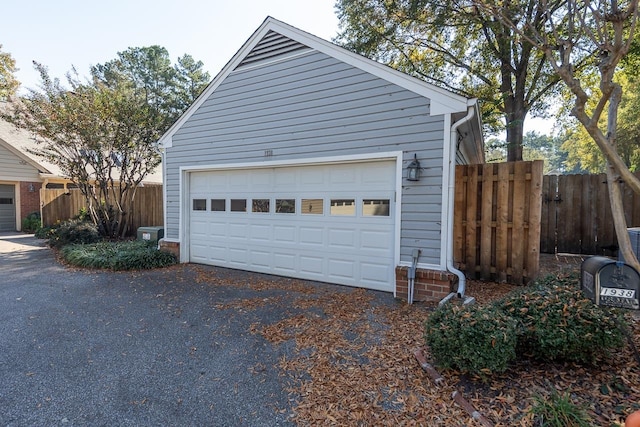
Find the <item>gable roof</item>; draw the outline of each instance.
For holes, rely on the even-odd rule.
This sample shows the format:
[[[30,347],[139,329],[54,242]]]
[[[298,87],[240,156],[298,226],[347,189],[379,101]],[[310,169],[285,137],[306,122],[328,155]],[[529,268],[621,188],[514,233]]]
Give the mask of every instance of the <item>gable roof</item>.
[[[261,25],[216,76],[199,97],[159,140],[160,145],[166,147],[172,147],[172,137],[191,116],[210,96],[229,74],[238,69],[254,65],[273,50],[277,49],[282,53],[295,53],[296,51],[315,50],[362,70],[424,97],[430,99],[430,110],[432,115],[448,114],[467,111],[467,107],[476,104],[476,100],[472,100],[436,86],[350,51],[337,45],[268,16]]]
[[[37,143],[30,133],[26,130],[17,128],[12,124],[0,119],[0,144],[5,148],[27,163],[31,165],[41,173],[50,175],[61,176],[61,170],[57,167],[29,151],[37,148]]]

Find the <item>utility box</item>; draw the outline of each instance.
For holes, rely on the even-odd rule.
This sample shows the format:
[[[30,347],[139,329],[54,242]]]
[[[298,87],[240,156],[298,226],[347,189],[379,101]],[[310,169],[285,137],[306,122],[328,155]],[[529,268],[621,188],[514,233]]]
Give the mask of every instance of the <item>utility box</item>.
[[[636,258],[640,259],[640,227],[636,227],[632,228],[627,229],[629,236],[631,244],[632,250],[636,256]],[[618,250],[618,260],[621,261],[626,262],[623,255],[622,256],[622,251]]]
[[[598,305],[625,308],[638,310],[640,307],[640,274],[631,266],[621,261],[616,261],[605,257],[597,256],[586,259],[581,266],[581,286],[583,293]]]
[[[156,242],[157,243],[160,239],[164,237],[164,231],[163,227],[159,226],[152,226],[150,227],[139,227],[137,231],[137,239],[140,240],[152,242]]]

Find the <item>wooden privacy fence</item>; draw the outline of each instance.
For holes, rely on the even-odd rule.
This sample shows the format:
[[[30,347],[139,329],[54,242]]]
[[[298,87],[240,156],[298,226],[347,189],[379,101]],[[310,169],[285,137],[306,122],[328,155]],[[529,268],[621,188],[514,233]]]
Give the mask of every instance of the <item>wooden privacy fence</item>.
[[[40,189],[41,211],[43,225],[48,226],[55,224],[58,221],[64,221],[76,216],[86,205],[84,197],[78,189]],[[163,225],[163,191],[161,185],[146,185],[148,186],[138,188],[135,195],[133,211],[130,217],[130,229],[134,234],[139,226],[159,226]]]
[[[618,245],[611,212],[606,175],[552,175],[543,177],[543,199],[541,223],[541,253],[566,253],[600,255],[615,255]],[[640,226],[640,196],[633,193],[627,184],[621,183],[625,213],[628,227]],[[640,172],[635,174],[640,178]]]
[[[506,281],[517,284],[525,283],[536,277],[539,267],[540,226],[543,174],[543,161],[517,162],[456,166],[454,221],[454,260],[467,277],[488,280]]]

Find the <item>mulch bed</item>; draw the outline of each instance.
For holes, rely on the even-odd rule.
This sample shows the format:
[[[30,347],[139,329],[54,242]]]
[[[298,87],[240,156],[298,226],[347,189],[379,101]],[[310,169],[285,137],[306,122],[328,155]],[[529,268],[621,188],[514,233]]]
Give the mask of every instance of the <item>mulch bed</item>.
[[[506,373],[492,376],[488,382],[449,370],[439,371],[445,380],[437,386],[416,360],[414,350],[424,346],[423,324],[436,304],[414,304],[381,302],[380,295],[360,289],[333,292],[297,281],[257,280],[248,285],[253,290],[288,290],[286,296],[259,298],[234,302],[218,308],[248,311],[267,305],[284,307],[293,314],[273,324],[252,324],[250,332],[261,335],[275,346],[289,341],[295,343],[294,356],[280,360],[277,367],[288,380],[290,397],[294,403],[292,418],[298,425],[333,425],[466,426],[481,425],[451,397],[458,390],[474,408],[496,426],[536,426],[531,410],[534,396],[546,396],[555,390],[561,393],[569,393],[573,402],[586,408],[595,426],[619,426],[629,412],[640,409],[640,368],[629,346],[622,348],[614,358],[602,361],[596,366],[518,361]],[[475,297],[478,304],[485,304],[498,298],[514,288],[510,285],[468,281],[467,294]],[[635,346],[640,348],[640,322],[637,316],[627,316]],[[227,286],[244,286],[233,280],[216,280],[216,284]],[[200,282],[213,282],[205,274],[199,276]],[[433,364],[426,348],[424,357]]]

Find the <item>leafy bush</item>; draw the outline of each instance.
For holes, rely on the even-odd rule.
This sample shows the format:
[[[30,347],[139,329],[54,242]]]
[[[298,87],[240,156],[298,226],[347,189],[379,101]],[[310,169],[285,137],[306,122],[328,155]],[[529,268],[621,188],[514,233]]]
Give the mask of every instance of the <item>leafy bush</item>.
[[[75,219],[73,220],[63,222],[50,230],[49,235],[49,246],[59,248],[69,244],[85,244],[98,242],[102,239],[97,229],[93,223]]]
[[[85,245],[80,244],[76,244],[65,246],[61,251],[63,258],[71,264],[83,267],[98,268],[117,270],[148,269],[168,266],[177,263],[176,259],[174,255],[163,251],[157,250],[155,245],[142,241],[121,241],[119,242],[103,242]]]
[[[35,211],[27,215],[22,221],[22,232],[33,233],[41,226],[41,217],[40,212]]]
[[[529,287],[520,289],[485,307],[469,307],[447,306],[438,309],[427,320],[425,337],[437,364],[444,367],[452,367],[482,376],[487,374],[506,370],[508,364],[518,356],[532,357],[544,360],[559,360],[593,364],[600,356],[606,356],[624,344],[624,332],[619,326],[618,311],[597,306],[584,296],[576,284],[577,278],[562,279],[549,277]]]
[[[534,402],[531,411],[534,415],[535,425],[554,427],[564,427],[568,426],[583,427],[588,427],[592,425],[584,409],[576,405],[572,402],[569,393],[560,395],[554,389],[548,399],[538,395],[534,397]]]
[[[505,371],[509,363],[516,359],[516,321],[493,307],[468,306],[464,307],[448,305],[436,310],[428,319],[426,323],[426,340],[434,357],[440,366],[457,368],[462,371],[477,374],[483,377],[493,372],[501,372]]]
[[[597,306],[583,295],[573,279],[546,278],[530,288],[516,291],[497,303],[502,310],[518,322],[518,351],[542,360],[560,360],[584,363],[594,363],[599,356],[608,356],[611,350],[620,347],[625,342],[623,333],[616,325],[617,311]]]
[[[39,239],[48,239],[51,237],[52,231],[52,227],[40,227],[35,230],[34,236]]]

